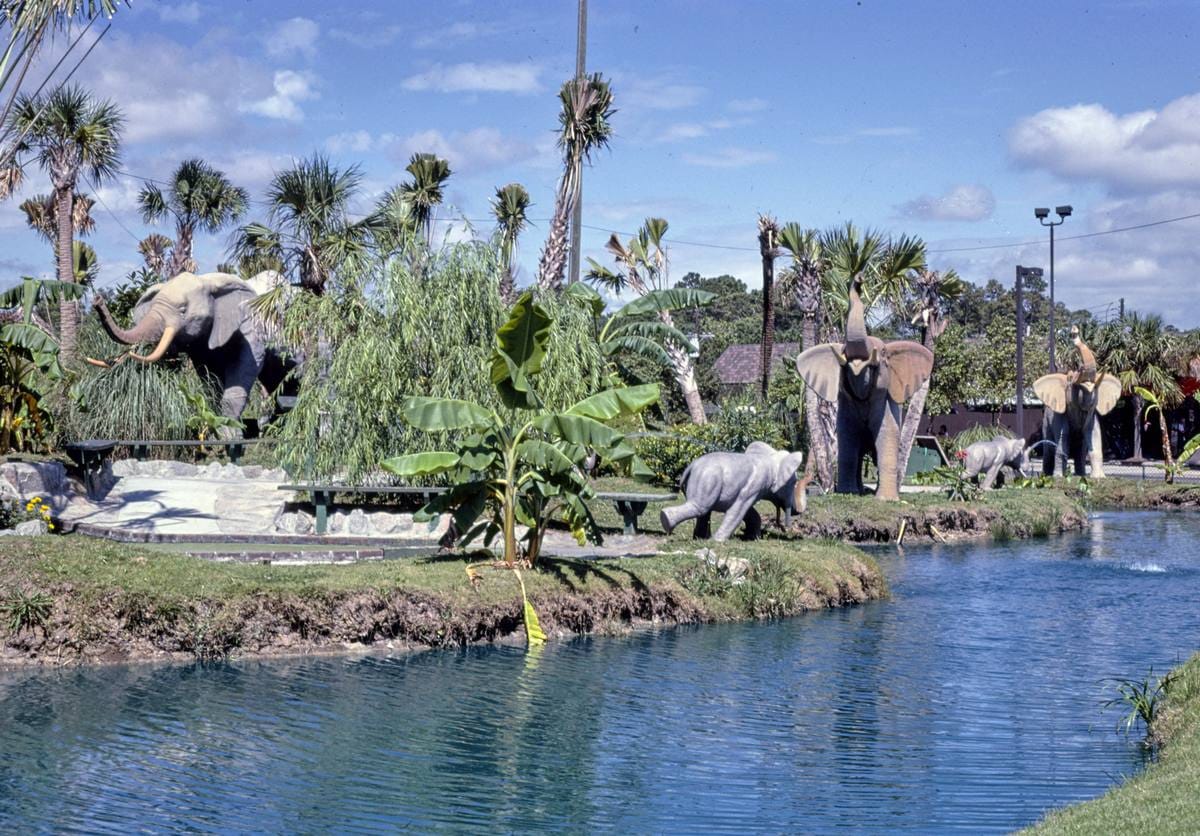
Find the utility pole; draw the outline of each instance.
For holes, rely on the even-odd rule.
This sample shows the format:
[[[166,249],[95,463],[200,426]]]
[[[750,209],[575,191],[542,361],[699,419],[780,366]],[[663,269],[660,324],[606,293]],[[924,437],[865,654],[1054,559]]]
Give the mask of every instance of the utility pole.
[[[583,164],[579,167],[571,226],[571,244],[569,264],[569,283],[574,283],[580,280],[582,222],[582,194]],[[586,72],[587,8],[587,0],[578,0],[577,32],[576,83],[582,82]]]
[[[1049,325],[1050,329],[1049,344],[1049,369],[1052,373],[1057,371],[1056,356],[1055,309],[1055,279],[1054,264],[1055,242],[1055,227],[1062,224],[1072,213],[1072,205],[1057,206],[1055,212],[1059,216],[1059,220],[1055,222],[1048,221],[1049,209],[1042,207],[1035,208],[1035,216],[1043,226],[1050,227],[1050,278],[1049,282],[1050,302]]]
[[[1024,365],[1023,346],[1026,328],[1023,292],[1023,281],[1028,276],[1042,277],[1043,272],[1041,268],[1027,268],[1017,264],[1015,285],[1016,311],[1016,396],[1015,408],[1018,437],[1025,439],[1024,418]]]
[[[1119,300],[1119,318],[1122,322],[1125,317],[1125,300],[1123,296]]]

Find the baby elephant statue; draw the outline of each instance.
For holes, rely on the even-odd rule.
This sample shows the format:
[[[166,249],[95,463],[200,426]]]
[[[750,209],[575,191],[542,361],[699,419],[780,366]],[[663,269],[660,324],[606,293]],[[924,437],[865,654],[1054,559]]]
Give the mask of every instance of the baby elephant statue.
[[[664,509],[659,518],[667,534],[685,520],[697,519],[694,536],[701,539],[727,540],[744,520],[746,524],[745,539],[756,539],[761,531],[761,518],[753,505],[760,500],[769,500],[778,508],[798,512],[805,511],[807,479],[797,479],[797,470],[802,463],[804,453],[779,451],[762,442],[752,442],[744,453],[726,452],[709,453],[694,460],[683,473],[680,484],[686,498],[685,504]],[[723,512],[725,516],[715,535],[710,535],[712,511]]]
[[[984,473],[981,485],[984,489],[992,489],[1002,468],[1007,466],[1022,476],[1027,475],[1028,467],[1028,456],[1023,439],[1015,438],[996,437],[990,440],[976,442],[966,447],[965,474],[968,479]]]

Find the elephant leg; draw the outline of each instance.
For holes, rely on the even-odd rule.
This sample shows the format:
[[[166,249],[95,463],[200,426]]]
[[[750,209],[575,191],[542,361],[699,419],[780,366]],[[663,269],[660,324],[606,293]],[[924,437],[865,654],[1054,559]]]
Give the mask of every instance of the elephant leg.
[[[879,421],[875,435],[876,461],[879,479],[876,494],[880,500],[899,500],[899,494],[899,433],[900,429],[899,416],[899,408],[884,392],[880,405],[873,412],[872,417]]]
[[[751,505],[744,517],[745,526],[743,534],[743,540],[752,541],[760,538],[762,534],[762,520],[758,510]]]
[[[1091,466],[1091,478],[1097,479],[1105,477],[1103,465],[1103,455],[1102,434],[1099,420],[1093,419],[1090,437],[1090,448],[1089,455]]]
[[[231,347],[225,358],[227,362],[220,370],[220,377],[223,389],[220,407],[221,415],[231,418],[240,419],[262,366],[263,353],[254,350],[250,344],[243,339]],[[241,432],[232,428],[222,428],[219,434],[224,439],[235,437]]]
[[[987,490],[993,488],[997,477],[1003,465],[1003,462],[998,462],[988,468],[981,484],[983,489]]]
[[[706,511],[693,501],[688,500],[682,505],[663,509],[660,513],[660,522],[665,532],[669,534],[680,524],[688,520],[701,516]]]
[[[858,494],[862,489],[861,478],[863,447],[860,436],[861,430],[857,425],[855,410],[846,404],[839,404],[837,428],[838,444],[837,464],[838,470],[836,492]]]
[[[722,542],[729,539],[749,512],[753,511],[753,504],[757,498],[757,494],[747,497],[739,497],[724,514],[723,521],[712,538],[716,541]],[[758,524],[761,528],[761,518]]]
[[[709,539],[712,537],[711,524],[711,512],[706,512],[696,518],[693,535],[694,539]]]

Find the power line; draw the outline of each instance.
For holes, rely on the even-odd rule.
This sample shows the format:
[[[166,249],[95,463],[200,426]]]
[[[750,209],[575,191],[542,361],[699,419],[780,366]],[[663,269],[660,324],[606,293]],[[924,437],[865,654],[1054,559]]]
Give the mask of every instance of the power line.
[[[93,182],[84,174],[84,179],[92,190],[92,194],[101,205],[107,213],[136,243],[140,243],[140,240],[119,218],[107,205],[99,194],[99,190]]]
[[[1060,236],[1058,241],[1077,240],[1096,237],[1141,229],[1193,219],[1200,218],[1200,212],[1187,215],[1135,225],[1096,232],[1069,236]],[[989,250],[1038,245],[1043,244],[1045,239],[1040,240],[981,246],[927,250],[928,253],[947,253]]]

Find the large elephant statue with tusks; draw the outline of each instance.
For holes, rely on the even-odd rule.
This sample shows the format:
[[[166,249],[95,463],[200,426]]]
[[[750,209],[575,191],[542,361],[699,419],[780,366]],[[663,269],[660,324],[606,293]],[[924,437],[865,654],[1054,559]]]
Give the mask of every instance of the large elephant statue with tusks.
[[[1079,476],[1087,475],[1086,465],[1090,464],[1092,478],[1104,478],[1102,434],[1098,416],[1105,415],[1114,408],[1121,396],[1122,384],[1114,375],[1099,372],[1094,354],[1081,338],[1077,327],[1072,327],[1072,340],[1081,357],[1081,366],[1076,372],[1047,374],[1034,382],[1033,388],[1045,407],[1043,421],[1043,437],[1056,445],[1052,456],[1048,450],[1043,459],[1043,475],[1067,475],[1068,459],[1074,461],[1074,473]]]
[[[862,471],[865,455],[873,453],[879,476],[876,497],[883,500],[899,499],[899,443],[901,420],[900,405],[907,401],[931,375],[934,355],[922,345],[911,341],[884,341],[867,334],[860,278],[855,276],[849,288],[849,305],[844,344],[826,343],[807,349],[796,358],[796,368],[805,382],[820,398],[837,404],[837,493],[863,493]]]
[[[227,417],[240,418],[246,406],[251,389],[259,379],[270,392],[282,382],[288,371],[288,360],[269,347],[263,324],[247,307],[258,294],[254,286],[234,275],[219,273],[196,274],[184,272],[164,282],[151,286],[141,297],[134,308],[132,326],[126,329],[117,323],[100,296],[95,303],[103,326],[113,340],[131,346],[154,344],[148,355],[130,351],[128,357],[140,362],[153,363],[174,352],[187,353],[199,371],[215,376],[222,389],[220,412]],[[89,362],[100,365],[107,363],[89,358]]]

